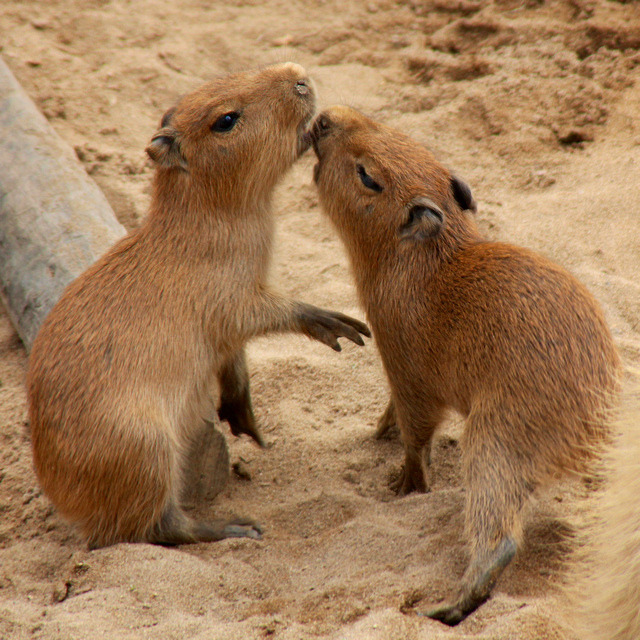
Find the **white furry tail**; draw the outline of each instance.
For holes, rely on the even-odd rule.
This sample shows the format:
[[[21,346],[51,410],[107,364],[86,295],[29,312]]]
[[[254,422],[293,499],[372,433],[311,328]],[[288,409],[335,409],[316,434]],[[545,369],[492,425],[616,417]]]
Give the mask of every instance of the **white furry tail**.
[[[597,506],[594,521],[586,527],[586,544],[576,578],[569,590],[570,599],[578,607],[572,607],[566,618],[572,629],[581,640],[640,640],[640,386],[636,385],[635,391],[627,395],[618,425],[619,436],[607,462],[606,470],[608,483],[601,496]]]

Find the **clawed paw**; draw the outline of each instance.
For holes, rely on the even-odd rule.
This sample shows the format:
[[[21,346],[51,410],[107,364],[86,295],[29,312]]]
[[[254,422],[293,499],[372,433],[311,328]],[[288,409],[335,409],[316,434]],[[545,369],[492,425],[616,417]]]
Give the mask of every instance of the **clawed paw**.
[[[454,626],[458,624],[467,617],[468,614],[464,613],[457,605],[443,605],[441,606],[426,612],[418,612],[418,615],[424,616],[441,622],[450,626]]]
[[[224,538],[240,538],[244,537],[258,540],[262,538],[263,529],[261,525],[248,518],[235,518],[227,523],[224,528]]]
[[[303,304],[299,313],[299,320],[305,333],[311,337],[329,346],[336,351],[341,351],[341,347],[338,341],[339,337],[344,337],[361,346],[365,346],[361,335],[371,338],[371,333],[367,325],[342,313],[321,309],[314,306]]]
[[[389,485],[392,491],[393,491],[400,496],[404,496],[413,492],[426,493],[430,490],[429,489],[425,481],[424,475],[421,470],[413,473],[409,473],[406,466],[403,466],[397,478],[393,479]]]

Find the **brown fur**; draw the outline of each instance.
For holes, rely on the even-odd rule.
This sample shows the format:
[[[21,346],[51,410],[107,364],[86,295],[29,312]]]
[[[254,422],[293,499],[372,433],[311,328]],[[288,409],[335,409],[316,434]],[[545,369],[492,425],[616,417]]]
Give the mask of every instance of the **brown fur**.
[[[253,415],[243,346],[250,338],[271,332],[298,331],[338,349],[337,337],[345,336],[361,345],[366,326],[347,317],[284,298],[266,286],[272,238],[271,195],[274,186],[308,144],[305,129],[315,109],[314,90],[302,66],[287,63],[211,81],[184,98],[163,119],[146,152],[157,163],[150,211],[144,224],[125,238],[69,286],[44,323],[30,355],[27,385],[35,468],[44,490],[63,514],[79,524],[92,547],[123,541],[144,541],[171,544],[236,536],[259,537],[260,529],[249,521],[195,523],[180,508],[183,471],[192,435],[214,411],[216,385],[221,382],[220,416],[229,421],[234,434],[246,433],[262,443]],[[239,113],[237,124],[227,131],[215,131],[215,123],[228,113]]]
[[[595,442],[601,441],[606,431],[604,418],[615,388],[618,357],[600,308],[584,286],[560,267],[526,249],[482,239],[474,221],[475,204],[468,186],[449,172],[427,150],[399,132],[375,122],[347,107],[332,107],[317,118],[311,134],[319,161],[314,171],[322,206],[337,228],[347,248],[360,297],[373,330],[391,387],[391,403],[380,422],[379,435],[397,420],[406,453],[403,473],[395,488],[401,493],[427,490],[424,467],[434,433],[447,409],[454,409],[467,418],[462,445],[464,476],[467,489],[466,524],[471,541],[471,560],[456,601],[429,614],[454,625],[486,600],[495,581],[513,556],[521,534],[521,510],[535,488],[562,472],[583,470]]]
[[[592,512],[596,516],[578,529],[586,542],[568,588],[570,604],[564,616],[571,631],[581,640],[638,640],[640,636],[640,415],[640,388],[635,381],[636,388],[626,399],[621,416],[615,425],[620,434],[606,459],[604,470],[607,482]]]

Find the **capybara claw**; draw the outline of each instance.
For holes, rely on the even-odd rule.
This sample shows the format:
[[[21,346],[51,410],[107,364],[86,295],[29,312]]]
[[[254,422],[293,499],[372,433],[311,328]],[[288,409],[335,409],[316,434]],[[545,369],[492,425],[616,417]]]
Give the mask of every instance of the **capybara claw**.
[[[318,308],[307,304],[301,303],[298,313],[298,320],[303,332],[312,338],[324,343],[336,351],[342,351],[337,338],[344,337],[360,346],[365,346],[361,334],[370,338],[371,333],[367,325],[351,317],[341,313]]]
[[[225,526],[223,533],[225,538],[240,538],[244,537],[258,540],[262,539],[262,528],[256,524],[247,525],[235,524],[229,524]]]
[[[398,496],[404,496],[413,492],[424,493],[430,492],[425,480],[423,472],[408,473],[406,465],[401,470],[401,471],[399,476],[389,484],[390,489],[395,492]]]

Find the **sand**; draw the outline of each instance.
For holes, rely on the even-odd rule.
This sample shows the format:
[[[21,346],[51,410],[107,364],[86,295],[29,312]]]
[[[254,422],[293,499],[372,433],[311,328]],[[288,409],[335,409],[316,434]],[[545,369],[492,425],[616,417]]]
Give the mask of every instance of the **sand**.
[[[86,169],[104,191],[122,224],[132,229],[145,217],[152,169],[143,152],[163,113],[180,95],[217,74],[289,59],[305,65],[316,80],[322,106],[343,101],[412,134],[471,184],[479,206],[478,219],[485,235],[533,248],[570,269],[600,300],[626,364],[637,364],[640,357],[640,220],[637,194],[640,160],[640,84],[640,4],[601,0],[458,0],[284,1],[124,0],[4,1],[0,6],[1,55],[59,134],[74,148]],[[5,639],[310,639],[572,639],[558,619],[558,592],[569,562],[567,535],[590,503],[583,484],[564,482],[539,497],[528,513],[524,549],[501,578],[490,601],[454,630],[414,614],[452,594],[465,566],[458,419],[453,415],[435,441],[430,494],[397,498],[387,486],[404,457],[399,440],[375,441],[371,436],[389,393],[374,343],[362,349],[347,343],[340,354],[300,337],[276,337],[252,342],[249,351],[255,410],[270,447],[261,451],[246,439],[235,439],[224,424],[232,462],[243,461],[252,479],[236,477],[205,511],[206,516],[251,515],[266,526],[263,541],[235,540],[172,549],[122,544],[89,553],[73,527],[63,521],[39,489],[31,465],[24,384],[27,357],[4,311],[0,315],[0,638]],[[313,157],[303,157],[279,187],[276,202],[278,227],[272,277],[281,290],[306,301],[361,317],[344,249],[320,211],[311,178]]]

